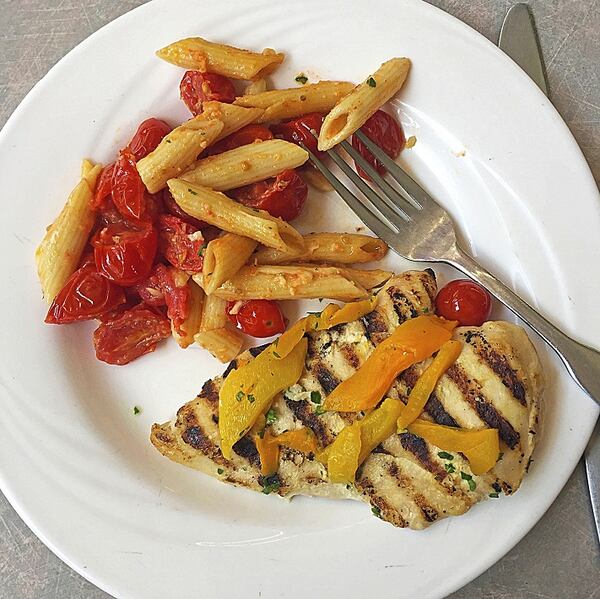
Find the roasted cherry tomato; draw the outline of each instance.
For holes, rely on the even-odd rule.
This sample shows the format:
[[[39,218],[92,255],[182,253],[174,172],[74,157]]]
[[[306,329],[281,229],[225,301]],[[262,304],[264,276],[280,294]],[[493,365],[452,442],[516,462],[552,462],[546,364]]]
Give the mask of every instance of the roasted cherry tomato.
[[[365,123],[360,129],[365,135],[383,149],[387,155],[394,159],[398,156],[405,144],[405,136],[399,124],[393,117],[381,110],[377,110]],[[352,145],[369,163],[375,167],[378,173],[382,175],[386,173],[385,167],[379,162],[356,136],[352,136]],[[363,178],[370,181],[370,177],[356,164],[358,174]]]
[[[226,312],[229,319],[246,334],[256,337],[268,337],[285,332],[286,326],[285,320],[278,303],[270,300],[251,300],[242,303],[234,315],[230,312],[236,306],[236,302],[228,302],[226,308]]]
[[[126,301],[125,295],[122,289],[98,273],[93,263],[86,261],[84,266],[74,272],[52,303],[44,322],[54,324],[64,324],[82,320],[88,320],[110,311]]]
[[[163,206],[164,204],[165,211],[179,218],[197,229],[202,229],[208,226],[204,221],[201,221],[189,215],[181,209],[172,196],[167,187],[162,192]]]
[[[94,252],[96,268],[103,276],[119,285],[126,286],[134,285],[144,280],[150,273],[156,253],[158,236],[155,228],[148,223],[136,228],[115,224],[100,230],[93,239]]]
[[[177,217],[170,215],[161,215],[158,220],[159,236],[159,246],[162,254],[170,264],[182,270],[194,273],[201,272],[203,264],[203,255],[202,251],[205,243],[201,232]]]
[[[232,103],[236,96],[234,87],[232,83],[228,78],[221,75],[190,70],[185,73],[180,83],[180,94],[181,98],[193,115],[201,114],[203,102],[208,101],[217,101],[227,103]]]
[[[129,144],[128,148],[132,153],[136,161],[138,161],[154,151],[164,137],[171,131],[171,127],[162,120],[155,118],[149,118],[141,123]]]
[[[324,119],[324,115],[317,113],[311,113],[298,118],[272,126],[272,130],[275,136],[283,139],[289,142],[297,144],[303,143],[310,151],[314,153],[320,158],[324,157],[324,152],[319,152],[317,148],[317,139]]]
[[[111,192],[112,194],[112,182],[114,170],[116,162],[104,167],[101,173],[96,184],[94,195],[91,202],[92,209],[97,210],[112,208]]]
[[[166,268],[165,264],[157,264],[147,279],[135,286],[135,290],[143,302],[148,305],[153,307],[166,306],[166,302],[163,287],[158,272],[159,268]]]
[[[436,313],[449,320],[457,320],[461,326],[479,326],[489,318],[492,307],[492,301],[488,292],[478,284],[466,279],[452,281],[444,286],[438,293],[435,301]]]
[[[252,208],[264,210],[273,216],[289,221],[297,217],[301,211],[308,194],[307,185],[294,169],[290,169],[283,172],[276,177],[240,188],[231,191],[231,195],[241,203]]]
[[[121,365],[126,364],[140,356],[155,350],[158,342],[171,336],[171,327],[168,319],[160,313],[141,304],[119,315],[116,319],[104,322],[97,328],[93,335],[96,357],[100,360],[110,364]]]
[[[112,199],[115,206],[122,215],[126,218],[135,221],[140,220],[144,214],[146,207],[146,189],[137,170],[135,157],[129,149],[125,149],[120,152],[119,157],[114,167],[112,181]]]
[[[160,288],[163,292],[168,316],[176,330],[181,333],[181,325],[187,317],[189,312],[190,291],[187,284],[189,277],[182,271],[172,267],[168,267],[161,264],[157,266],[156,272]]]
[[[263,141],[274,139],[270,129],[265,126],[257,124],[251,124],[246,126],[234,133],[226,137],[214,145],[208,148],[207,154],[212,155],[217,154],[250,144],[258,140]]]

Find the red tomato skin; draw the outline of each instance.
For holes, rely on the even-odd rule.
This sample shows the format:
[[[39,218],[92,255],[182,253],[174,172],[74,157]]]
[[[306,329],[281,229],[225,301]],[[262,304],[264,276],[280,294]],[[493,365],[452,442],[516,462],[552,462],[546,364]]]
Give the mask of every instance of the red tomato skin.
[[[132,286],[144,280],[150,273],[157,250],[158,234],[154,227],[146,224],[142,228],[132,229],[117,224],[106,227],[97,233],[93,240],[95,262],[98,272],[108,279],[122,286]]]
[[[228,302],[226,308],[226,313],[231,322],[232,322],[245,333],[252,336],[261,338],[276,335],[284,332],[286,328],[286,323],[278,303],[271,300],[251,300],[243,303],[236,314],[231,314],[230,312],[236,302]]]
[[[46,324],[65,324],[84,320],[88,320],[115,309],[126,301],[125,295],[122,289],[98,273],[93,264],[86,260],[83,266],[73,273],[52,303],[45,319]]]
[[[405,144],[405,137],[402,129],[399,123],[393,117],[381,110],[377,110],[365,123],[360,129],[367,137],[373,141],[385,151],[387,155],[394,159],[399,155]],[[385,167],[377,160],[360,140],[356,136],[352,136],[352,146],[373,166],[374,166],[379,174],[384,175],[386,171]],[[364,179],[370,181],[371,179],[360,166],[356,165],[358,174]]]
[[[193,217],[184,212],[178,205],[168,189],[166,187],[162,193],[163,204],[166,212],[177,217],[197,229],[207,228],[208,224]]]
[[[97,181],[94,194],[91,203],[91,208],[94,210],[98,210],[107,209],[113,206],[111,197],[112,191],[112,181],[114,170],[116,163],[112,162],[109,166],[104,167]]]
[[[181,275],[185,273],[178,272],[178,269],[158,264],[156,270],[157,278],[159,283],[159,287],[163,292],[164,297],[167,310],[167,315],[173,324],[174,328],[181,334],[185,333],[181,330],[181,326],[189,314],[189,305],[191,294],[187,282],[187,277]]]
[[[235,89],[231,81],[226,77],[216,74],[199,72],[201,71],[187,70],[180,83],[180,97],[194,116],[201,114],[204,101],[217,101],[227,103],[232,103],[236,96]]]
[[[311,113],[301,117],[285,122],[280,123],[272,126],[273,133],[277,137],[298,145],[302,143],[321,160],[326,154],[318,150],[317,145],[317,140],[324,119],[324,115],[320,113]]]
[[[171,131],[171,127],[162,120],[155,118],[149,118],[142,122],[139,126],[129,144],[128,148],[134,157],[135,161],[140,160],[155,150],[164,137]]]
[[[269,128],[265,126],[257,124],[250,124],[226,137],[214,145],[208,148],[207,154],[212,155],[235,149],[239,147],[253,143],[257,141],[264,141],[273,139],[273,135]]]
[[[276,178],[256,183],[240,188],[231,191],[231,195],[242,204],[255,209],[264,210],[275,217],[281,218],[286,221],[291,221],[300,214],[308,194],[308,186],[293,168],[279,174]]]
[[[158,342],[171,336],[171,329],[169,319],[142,304],[139,305],[119,315],[116,319],[103,322],[94,333],[93,338],[96,355],[98,359],[109,364],[118,365],[126,364],[139,357],[155,350]]]
[[[162,264],[156,264],[148,278],[135,286],[135,290],[138,294],[140,298],[146,305],[154,307],[166,306],[166,302],[163,288],[159,276],[158,271],[160,267],[167,268]]]
[[[489,319],[492,307],[491,295],[482,287],[475,282],[465,279],[453,280],[443,287],[438,293],[435,301],[436,313],[449,320],[457,320],[461,326],[479,326]]]
[[[159,247],[162,254],[169,263],[183,271],[193,273],[197,273],[202,271],[203,263],[203,258],[202,249],[205,244],[204,240],[200,235],[198,239],[191,239],[190,236],[198,232],[194,227],[175,216],[169,215],[161,215],[158,220],[159,238]]]
[[[137,170],[135,158],[132,152],[126,148],[120,152],[119,157],[114,167],[112,181],[112,199],[115,206],[120,213],[127,219],[135,222],[140,220],[144,214],[146,207],[146,189]]]

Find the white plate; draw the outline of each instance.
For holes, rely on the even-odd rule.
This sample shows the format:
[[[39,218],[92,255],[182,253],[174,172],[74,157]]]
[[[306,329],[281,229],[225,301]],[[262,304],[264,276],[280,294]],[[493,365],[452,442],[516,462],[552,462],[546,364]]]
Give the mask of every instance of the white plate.
[[[4,322],[0,343],[0,479],[3,492],[32,529],[59,556],[92,582],[118,597],[305,597],[311,594],[345,596],[439,597],[461,586],[495,562],[525,534],[550,505],[578,461],[598,412],[538,342],[549,380],[542,432],[531,472],[516,496],[479,504],[463,517],[446,520],[423,532],[400,531],[372,517],[368,505],[303,498],[288,503],[224,485],[165,460],[147,442],[150,423],[167,419],[221,367],[199,350],[182,352],[173,343],[123,369],[95,361],[90,338],[92,325],[43,326],[44,309],[34,271],[33,253],[45,225],[55,216],[78,175],[80,157],[88,156],[107,162],[128,139],[139,121],[150,115],[176,120],[186,117],[176,89],[182,71],[155,58],[152,51],[176,39],[196,34],[250,48],[275,47],[289,55],[275,83],[289,86],[299,71],[325,78],[359,80],[390,55],[409,55],[414,63],[410,81],[395,104],[409,135],[416,134],[418,142],[401,160],[452,211],[467,242],[484,263],[506,279],[568,331],[591,342],[600,338],[597,314],[598,279],[591,276],[600,261],[600,205],[593,179],[575,142],[550,103],[511,61],[470,28],[424,3],[408,0],[303,2],[159,0],[133,11],[93,35],[53,68],[16,111],[0,136],[0,176],[3,192],[0,228],[0,265],[6,285],[0,304]],[[338,197],[313,197],[302,225],[351,229],[358,224]],[[396,258],[389,259],[398,270],[410,266]],[[132,416],[132,405],[142,405],[142,415]]]

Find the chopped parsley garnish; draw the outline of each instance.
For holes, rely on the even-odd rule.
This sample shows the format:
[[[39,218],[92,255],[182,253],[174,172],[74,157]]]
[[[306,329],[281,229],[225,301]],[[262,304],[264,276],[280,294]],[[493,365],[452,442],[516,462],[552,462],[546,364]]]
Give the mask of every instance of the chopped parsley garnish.
[[[428,307],[424,307],[423,312],[424,313],[429,313],[429,309]]]
[[[489,493],[489,497],[492,498],[499,498],[499,493],[495,492],[491,492],[493,493]]]
[[[207,247],[207,244],[202,244],[199,249],[198,252],[198,256],[203,256],[205,251]]]
[[[141,413],[141,409],[137,406],[134,406],[133,409],[133,414],[136,415],[140,414]]]
[[[381,512],[380,508],[376,506],[372,506],[371,510],[373,514],[374,515],[379,518],[381,517]]]
[[[267,495],[271,493],[271,492],[275,492],[279,490],[280,486],[280,480],[276,474],[262,478],[262,493]]]
[[[274,423],[278,418],[277,414],[273,408],[270,408],[266,414],[266,424],[269,425]]]
[[[453,455],[449,453],[444,451],[440,451],[439,453],[438,451],[438,455],[441,459],[452,460],[453,460],[454,456]]]
[[[444,466],[447,472],[450,473],[454,473],[456,469],[455,469],[454,465],[450,463],[445,463]]]
[[[243,399],[244,395],[245,395],[243,391],[238,391],[235,397],[238,402],[239,402]]]
[[[255,401],[255,397],[253,395],[249,394],[247,397],[249,402],[252,403],[256,402]]]
[[[218,474],[221,475],[225,472],[224,471],[222,468],[218,468],[217,471]]]
[[[169,143],[169,144],[173,142],[169,139],[164,140],[167,142],[165,143]]]
[[[378,85],[373,77],[369,77],[366,82],[369,86],[374,88]]]
[[[476,484],[471,475],[463,472],[461,470],[461,479],[467,481],[470,491],[474,491],[476,488]]]
[[[307,83],[308,79],[302,72],[295,77],[295,81],[303,85]]]
[[[325,413],[325,410],[322,405],[317,405],[317,406],[314,413],[316,414],[314,415],[321,415]]]
[[[199,194],[198,193],[189,188],[188,187],[188,192],[195,196]]]
[[[312,402],[316,404],[320,404],[322,401],[322,397],[319,391],[311,391],[310,396],[311,403]]]

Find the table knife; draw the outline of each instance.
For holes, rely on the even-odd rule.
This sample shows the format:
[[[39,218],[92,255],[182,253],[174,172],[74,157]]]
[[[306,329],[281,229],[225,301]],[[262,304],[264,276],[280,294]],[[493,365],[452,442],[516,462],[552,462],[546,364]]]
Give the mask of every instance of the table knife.
[[[548,89],[541,51],[533,17],[527,4],[521,3],[513,6],[507,13],[501,29],[498,45],[509,57],[525,71],[544,93],[548,97]],[[600,419],[585,452],[585,462],[588,484],[597,533],[600,541]]]

